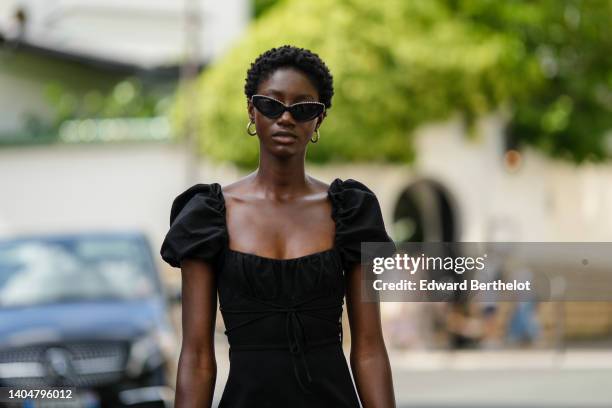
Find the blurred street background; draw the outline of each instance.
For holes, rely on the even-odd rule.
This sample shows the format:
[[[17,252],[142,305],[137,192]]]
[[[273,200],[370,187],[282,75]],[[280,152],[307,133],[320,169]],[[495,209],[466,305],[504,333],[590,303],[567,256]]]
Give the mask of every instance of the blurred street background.
[[[162,262],[158,251],[167,229],[172,198],[195,182],[227,184],[257,168],[257,141],[244,132],[248,120],[243,89],[247,68],[263,50],[286,44],[308,48],[320,55],[333,73],[335,94],[318,143],[309,147],[307,173],[330,183],[335,177],[359,179],[378,195],[387,229],[396,242],[612,242],[612,0],[388,0],[376,3],[366,0],[226,0],[220,3],[204,0],[1,0],[0,13],[0,386],[77,384],[80,407],[171,406],[181,339],[180,272]],[[381,304],[385,336],[391,359],[397,402],[399,407],[612,407],[612,302],[605,299],[564,300],[562,287],[553,302],[390,302]],[[217,316],[217,402],[229,369],[223,319]],[[590,280],[579,270],[542,255],[537,264],[561,270],[568,283]],[[499,260],[498,275],[535,272],[510,260]],[[598,271],[605,276],[612,274],[611,257]]]

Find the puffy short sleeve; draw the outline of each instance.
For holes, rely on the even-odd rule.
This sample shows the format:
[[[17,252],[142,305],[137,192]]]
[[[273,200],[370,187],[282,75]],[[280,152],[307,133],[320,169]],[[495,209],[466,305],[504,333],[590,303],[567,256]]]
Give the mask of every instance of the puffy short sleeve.
[[[335,243],[340,252],[345,270],[349,270],[354,264],[361,262],[361,242],[377,242],[390,243],[377,248],[376,255],[385,256],[391,256],[397,249],[386,231],[379,203],[374,193],[361,182],[351,179],[342,180],[337,178],[330,185],[329,193],[332,203],[332,216],[336,224],[336,232]]]
[[[174,267],[180,267],[181,260],[185,258],[196,258],[211,261],[216,257],[227,242],[227,232],[225,218],[225,204],[221,187],[217,182],[210,184],[196,184],[176,197],[173,202],[170,214],[170,228],[166,235],[161,247],[160,253],[165,262]]]

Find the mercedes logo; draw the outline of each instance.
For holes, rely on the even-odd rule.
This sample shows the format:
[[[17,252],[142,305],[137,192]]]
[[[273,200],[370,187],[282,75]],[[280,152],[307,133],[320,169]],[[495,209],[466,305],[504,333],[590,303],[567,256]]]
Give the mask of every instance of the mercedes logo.
[[[46,350],[44,354],[44,361],[52,378],[57,379],[66,379],[72,377],[74,371],[71,360],[72,360],[72,356],[68,350],[61,348],[54,347]]]

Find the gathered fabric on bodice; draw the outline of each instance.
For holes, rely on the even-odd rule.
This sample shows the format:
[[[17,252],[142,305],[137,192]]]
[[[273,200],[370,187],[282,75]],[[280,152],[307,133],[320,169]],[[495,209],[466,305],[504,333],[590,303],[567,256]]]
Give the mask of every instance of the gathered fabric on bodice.
[[[290,259],[275,259],[229,249],[225,201],[221,186],[217,183],[195,185],[176,197],[171,208],[170,227],[161,248],[161,257],[171,265],[178,268],[182,259],[190,258],[201,259],[213,265],[217,278],[220,310],[222,314],[230,347],[230,373],[219,407],[360,407],[342,349],[342,317],[345,292],[345,273],[361,261],[361,242],[392,242],[385,230],[380,208],[375,194],[359,181],[335,179],[329,186],[328,195],[332,205],[332,217],[336,225],[334,246],[326,250]]]

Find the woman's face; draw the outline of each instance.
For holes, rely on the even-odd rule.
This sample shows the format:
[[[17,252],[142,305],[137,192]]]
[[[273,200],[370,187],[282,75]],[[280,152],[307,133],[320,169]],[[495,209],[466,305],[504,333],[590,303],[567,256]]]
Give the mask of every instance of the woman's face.
[[[249,100],[248,105],[248,113],[250,118],[255,124],[261,147],[272,153],[284,156],[290,156],[305,150],[313,134],[322,122],[325,113],[307,122],[297,122],[287,110],[279,117],[275,119],[270,119],[259,112]],[[295,68],[288,67],[276,69],[266,80],[261,82],[257,90],[257,94],[271,97],[287,105],[307,101],[319,101],[319,95],[317,89],[306,75]]]

